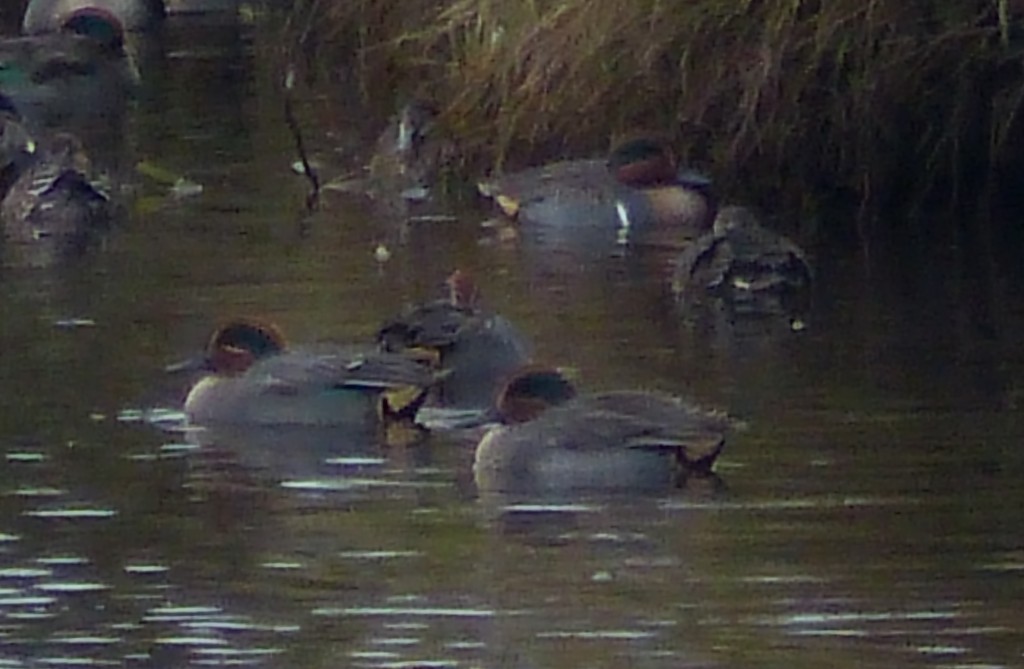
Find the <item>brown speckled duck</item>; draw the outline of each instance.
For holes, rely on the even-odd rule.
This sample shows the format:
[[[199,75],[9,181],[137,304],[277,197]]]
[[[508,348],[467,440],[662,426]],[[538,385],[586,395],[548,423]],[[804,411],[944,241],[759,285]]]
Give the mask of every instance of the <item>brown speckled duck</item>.
[[[532,346],[512,323],[482,306],[478,287],[468,272],[456,269],[445,281],[448,293],[445,298],[414,306],[387,322],[379,329],[377,339],[382,351],[399,353],[429,361],[431,365],[442,371],[444,377],[438,385],[439,404],[443,407],[465,409],[488,409],[494,395],[509,374],[526,363],[532,355]]]
[[[81,248],[108,227],[113,215],[113,208],[107,195],[95,184],[90,175],[89,162],[77,138],[67,133],[58,133],[36,146],[30,159],[8,190],[0,207],[0,213],[6,238],[16,243],[53,245],[72,250]]]
[[[364,181],[367,190],[378,197],[399,196],[405,200],[414,202],[430,198],[431,189],[442,175],[445,166],[453,159],[455,148],[438,123],[439,112],[433,104],[421,99],[414,99],[405,103],[393,117],[377,140],[374,151],[367,166],[368,178]]]
[[[750,209],[738,205],[721,208],[712,230],[701,237],[681,254],[676,262],[673,279],[673,290],[681,306],[685,308],[710,300],[721,300],[735,315],[783,315],[801,320],[809,307],[813,273],[804,252],[789,239],[762,226]]]

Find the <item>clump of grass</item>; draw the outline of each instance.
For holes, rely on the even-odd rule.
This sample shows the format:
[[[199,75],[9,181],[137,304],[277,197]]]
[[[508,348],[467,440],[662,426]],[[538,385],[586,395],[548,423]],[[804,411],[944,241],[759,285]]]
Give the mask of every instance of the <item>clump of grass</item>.
[[[514,166],[561,155],[602,151],[618,136],[646,129],[670,138],[685,158],[710,169],[716,177],[756,193],[787,196],[792,206],[807,206],[807,199],[845,197],[877,206],[905,199],[924,204],[937,193],[953,198],[984,186],[989,167],[1012,164],[1024,84],[1009,0],[824,2],[811,0],[692,0],[688,2],[599,0],[362,0],[358,2],[302,1],[294,9],[316,36],[315,62],[356,73],[365,97],[386,96],[396,88],[408,95],[430,95],[441,105],[446,126],[459,142],[466,171]]]

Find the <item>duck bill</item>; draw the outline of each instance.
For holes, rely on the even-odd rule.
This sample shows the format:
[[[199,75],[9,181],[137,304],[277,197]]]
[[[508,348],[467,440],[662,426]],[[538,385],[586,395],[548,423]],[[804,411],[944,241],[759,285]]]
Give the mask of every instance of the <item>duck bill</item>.
[[[173,374],[202,371],[208,371],[211,369],[209,359],[204,355],[202,356],[195,356],[167,364],[164,368],[165,373]]]

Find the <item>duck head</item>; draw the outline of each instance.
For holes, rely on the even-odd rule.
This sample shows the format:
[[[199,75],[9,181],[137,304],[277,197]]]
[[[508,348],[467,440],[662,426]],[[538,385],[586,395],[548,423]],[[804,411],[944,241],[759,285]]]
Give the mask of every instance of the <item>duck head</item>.
[[[495,410],[500,421],[506,424],[514,424],[528,422],[538,417],[548,408],[562,404],[574,398],[577,394],[574,385],[561,371],[553,368],[539,366],[521,369],[509,379],[499,392],[495,402]]]
[[[63,169],[76,171],[84,174],[89,172],[91,168],[91,162],[80,139],[75,135],[69,132],[56,132],[43,145],[43,152],[47,160]]]
[[[371,178],[377,181],[377,189],[386,185],[387,189],[401,189],[401,198],[408,200],[421,200],[428,196],[430,187],[437,176],[437,170],[447,161],[450,154],[450,143],[443,138],[436,122],[438,111],[432,103],[415,99],[404,104],[389,122],[387,127],[377,140],[376,147],[367,166]]]
[[[62,21],[61,28],[63,32],[81,35],[91,39],[106,50],[112,53],[123,53],[124,45],[124,28],[120,19],[112,12],[102,7],[94,6],[85,6],[72,12]]]
[[[186,360],[168,365],[165,370],[171,373],[201,370],[223,376],[237,376],[249,369],[257,360],[283,352],[287,347],[286,341],[280,329],[274,324],[253,318],[236,318],[224,323],[214,330],[207,343],[203,354]]]
[[[395,148],[398,153],[415,156],[418,150],[430,133],[438,113],[434,106],[421,100],[414,100],[405,104],[399,112]]]
[[[665,143],[652,138],[642,137],[625,141],[614,147],[608,158],[608,168],[619,183],[639,188],[675,183],[677,172],[676,161],[674,155]]]
[[[237,319],[228,322],[216,329],[208,342],[206,352],[206,365],[213,371],[230,375],[239,374],[247,370],[256,360],[283,352],[286,347],[285,338],[277,326],[254,319]]]
[[[756,227],[758,225],[757,218],[753,211],[746,207],[740,206],[728,206],[720,209],[715,218],[713,229],[716,236],[722,236],[734,230]]]
[[[658,246],[676,246],[679,242],[693,239],[712,227],[718,208],[711,181],[707,176],[690,169],[679,169],[672,152],[662,141],[644,137],[622,142],[613,149],[607,161],[608,169],[616,181],[635,190],[636,195],[622,198],[615,203],[619,221],[618,242],[625,243],[635,234],[633,230],[637,224],[643,225],[645,219],[655,224],[653,230],[645,234],[645,243]],[[641,198],[644,205],[638,207],[636,200]],[[640,221],[633,221],[638,214]]]
[[[448,295],[451,305],[457,308],[473,309],[478,306],[480,298],[479,288],[471,274],[460,269],[456,269],[445,281],[445,285],[448,290]]]

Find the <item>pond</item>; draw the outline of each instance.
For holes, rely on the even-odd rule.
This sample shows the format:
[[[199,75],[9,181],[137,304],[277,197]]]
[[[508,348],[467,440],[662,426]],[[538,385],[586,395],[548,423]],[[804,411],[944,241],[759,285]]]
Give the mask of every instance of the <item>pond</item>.
[[[269,62],[257,48],[273,38],[251,27],[228,27],[222,46],[191,47],[200,25],[173,25],[122,139],[132,158],[203,187],[176,196],[168,181],[139,174],[131,214],[99,249],[75,261],[41,268],[6,259],[0,277],[0,666],[455,667],[1024,667],[1024,430],[1020,418],[1024,306],[1013,270],[996,268],[981,285],[962,271],[964,250],[951,241],[864,251],[853,244],[819,241],[810,246],[818,273],[814,310],[805,331],[746,335],[685,323],[669,307],[661,275],[626,259],[578,267],[547,266],[480,224],[491,214],[482,204],[456,203],[451,220],[428,218],[406,226],[354,197],[326,192],[321,210],[308,221],[301,216],[306,183],[290,168],[295,156]],[[165,365],[200,349],[212,325],[236,313],[269,316],[296,341],[369,341],[379,323],[407,303],[431,297],[453,266],[476,271],[487,303],[531,334],[539,358],[572,369],[586,388],[655,388],[728,410],[745,424],[731,435],[713,478],[662,496],[587,496],[551,503],[508,505],[476,495],[469,468],[476,434],[436,431],[422,445],[392,446],[308,431],[227,435],[209,442],[153,424],[151,409],[178,410],[189,380],[164,373]],[[385,121],[378,115],[344,139],[313,131],[316,153],[360,143]]]

